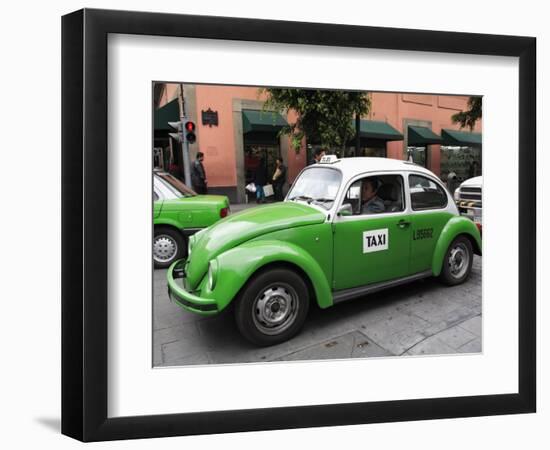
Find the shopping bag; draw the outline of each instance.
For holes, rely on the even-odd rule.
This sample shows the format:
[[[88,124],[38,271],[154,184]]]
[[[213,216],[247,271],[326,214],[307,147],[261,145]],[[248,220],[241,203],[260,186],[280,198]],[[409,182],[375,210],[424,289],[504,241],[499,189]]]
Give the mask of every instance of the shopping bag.
[[[255,193],[256,191],[256,187],[254,183],[250,183],[246,185],[245,188],[248,192]]]
[[[268,185],[263,186],[264,194],[266,197],[273,196],[274,194],[273,188],[271,184],[266,184]]]

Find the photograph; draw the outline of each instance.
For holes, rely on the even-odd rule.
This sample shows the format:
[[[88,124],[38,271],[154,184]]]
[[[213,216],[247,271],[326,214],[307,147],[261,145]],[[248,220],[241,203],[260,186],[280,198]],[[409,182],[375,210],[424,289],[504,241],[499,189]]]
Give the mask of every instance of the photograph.
[[[159,80],[152,83],[152,278],[152,367],[162,367],[303,361],[475,354],[483,352],[482,247],[483,219],[482,95],[437,93],[361,91],[307,87],[254,86]]]
[[[403,22],[379,21],[393,15],[370,15],[372,22],[318,15],[257,17],[252,14],[202,14],[85,8],[64,14],[61,23],[61,290],[61,433],[83,442],[220,434],[270,435],[275,429],[303,436],[331,427],[347,433],[369,424],[369,435],[379,428],[383,446],[389,434],[422,437],[473,436],[467,432],[445,431],[474,421],[493,439],[486,427],[502,418],[519,423],[537,410],[537,269],[537,222],[541,200],[537,195],[537,37],[523,26],[493,27],[494,10],[480,18],[470,14],[454,28],[439,21],[425,22],[425,9]]]

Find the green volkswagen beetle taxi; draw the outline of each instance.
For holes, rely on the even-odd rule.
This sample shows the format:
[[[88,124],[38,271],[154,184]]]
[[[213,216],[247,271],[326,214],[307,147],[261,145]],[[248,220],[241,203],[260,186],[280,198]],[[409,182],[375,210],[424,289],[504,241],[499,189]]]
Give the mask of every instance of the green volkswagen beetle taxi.
[[[330,157],[303,170],[293,184],[284,202],[244,210],[190,237],[188,257],[173,263],[167,273],[169,297],[184,309],[203,315],[217,314],[233,303],[236,323],[243,336],[257,345],[271,345],[285,341],[297,333],[305,322],[311,301],[323,309],[344,301],[357,298],[367,301],[366,294],[434,275],[450,286],[464,282],[470,274],[474,254],[481,254],[481,237],[473,221],[459,215],[454,200],[435,174],[413,163],[383,158],[348,158],[339,160]]]
[[[199,195],[179,180],[167,172],[155,170],[153,177],[153,220],[154,224],[153,257],[155,268],[168,268],[174,261],[183,257],[186,251],[188,238],[194,233],[211,225],[222,218],[226,217],[230,211],[228,197],[216,195]]]

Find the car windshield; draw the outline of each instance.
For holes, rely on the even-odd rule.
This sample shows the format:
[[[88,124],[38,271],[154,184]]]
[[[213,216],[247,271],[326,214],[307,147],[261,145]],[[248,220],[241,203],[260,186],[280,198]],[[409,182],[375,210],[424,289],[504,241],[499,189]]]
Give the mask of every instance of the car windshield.
[[[340,171],[336,169],[325,167],[311,167],[302,172],[298,179],[294,183],[286,199],[293,201],[305,201],[309,203],[314,203],[319,205],[326,209],[330,209],[333,205],[340,186],[342,176]]]
[[[170,174],[166,173],[156,173],[156,174],[165,187],[171,191],[175,196],[179,198],[184,197],[188,197],[197,195],[198,194],[182,182]]]

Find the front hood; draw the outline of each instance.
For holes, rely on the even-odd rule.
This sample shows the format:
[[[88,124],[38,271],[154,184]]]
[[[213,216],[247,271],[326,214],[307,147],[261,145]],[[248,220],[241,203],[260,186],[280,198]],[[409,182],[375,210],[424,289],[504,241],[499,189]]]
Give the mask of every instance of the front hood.
[[[322,212],[306,204],[291,202],[282,202],[271,205],[255,207],[232,215],[218,222],[197,235],[186,269],[186,275],[188,284],[191,289],[195,288],[205,274],[208,268],[209,261],[225,251],[261,235],[284,229],[314,224],[324,223],[326,215]]]
[[[463,187],[481,187],[482,185],[482,176],[478,176],[466,180],[459,186]]]

